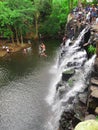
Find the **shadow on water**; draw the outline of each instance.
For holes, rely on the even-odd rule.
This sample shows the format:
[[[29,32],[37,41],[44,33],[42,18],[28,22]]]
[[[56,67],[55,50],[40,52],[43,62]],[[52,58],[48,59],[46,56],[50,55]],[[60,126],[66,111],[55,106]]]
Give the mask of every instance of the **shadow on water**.
[[[23,53],[23,51],[15,53],[4,58],[0,59],[0,130],[44,130],[44,125],[48,117],[50,111],[47,103],[46,105],[45,98],[48,92],[49,83],[51,80],[53,75],[49,73],[49,70],[53,63],[55,58],[56,49],[57,49],[59,43],[56,41],[45,41],[46,47],[46,52],[48,56],[47,58],[38,56],[38,44],[34,44],[33,43],[31,52]]]

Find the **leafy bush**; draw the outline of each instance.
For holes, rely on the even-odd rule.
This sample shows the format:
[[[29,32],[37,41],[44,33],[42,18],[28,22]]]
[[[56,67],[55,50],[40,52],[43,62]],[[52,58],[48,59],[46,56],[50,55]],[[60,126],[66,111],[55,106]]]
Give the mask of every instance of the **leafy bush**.
[[[96,116],[96,120],[98,120],[98,116]]]
[[[93,45],[89,45],[87,51],[89,52],[87,53],[95,54],[96,53],[96,49]]]

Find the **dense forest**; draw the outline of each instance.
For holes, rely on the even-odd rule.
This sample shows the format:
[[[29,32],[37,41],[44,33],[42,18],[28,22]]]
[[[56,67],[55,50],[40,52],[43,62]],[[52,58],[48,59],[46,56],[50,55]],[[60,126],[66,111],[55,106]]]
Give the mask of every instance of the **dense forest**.
[[[17,43],[23,43],[23,38],[26,37],[27,33],[31,38],[38,38],[38,36],[40,33],[46,36],[53,36],[51,37],[58,35],[58,33],[63,33],[63,31],[65,27],[66,22],[68,13],[76,6],[80,3],[80,2],[84,4],[84,5],[89,3],[86,2],[86,0],[0,0],[0,37],[7,38],[11,39],[13,44],[14,43],[16,39]],[[97,2],[97,0],[96,0],[92,2]]]

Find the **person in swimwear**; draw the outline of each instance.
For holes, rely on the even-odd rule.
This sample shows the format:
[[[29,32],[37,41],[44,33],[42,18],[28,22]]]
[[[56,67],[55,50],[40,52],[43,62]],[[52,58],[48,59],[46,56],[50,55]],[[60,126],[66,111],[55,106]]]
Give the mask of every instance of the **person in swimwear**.
[[[47,56],[45,52],[46,51],[46,47],[44,43],[42,42],[39,46],[39,55],[41,56],[45,56],[46,57]]]

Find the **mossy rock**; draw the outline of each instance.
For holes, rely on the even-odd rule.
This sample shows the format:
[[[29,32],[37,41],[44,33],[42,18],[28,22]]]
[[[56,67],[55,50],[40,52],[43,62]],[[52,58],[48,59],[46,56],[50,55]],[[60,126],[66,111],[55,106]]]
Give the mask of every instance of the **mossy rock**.
[[[64,81],[68,81],[69,79],[70,78],[74,75],[75,71],[74,69],[69,69],[71,70],[64,71],[62,74],[62,80]]]
[[[75,128],[74,130],[98,130],[98,121],[96,120],[95,120],[91,119],[93,120],[88,120],[78,123],[78,124]]]
[[[73,79],[69,79],[68,82],[68,84],[71,88],[73,86],[74,82],[74,80]]]

